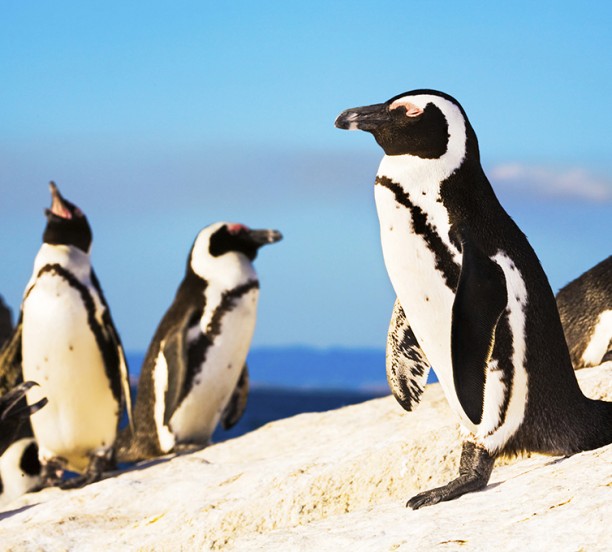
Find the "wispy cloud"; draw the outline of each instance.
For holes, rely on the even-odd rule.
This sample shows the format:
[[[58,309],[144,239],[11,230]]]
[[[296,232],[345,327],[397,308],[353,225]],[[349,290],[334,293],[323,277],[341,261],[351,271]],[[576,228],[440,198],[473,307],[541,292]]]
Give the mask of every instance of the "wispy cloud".
[[[517,163],[498,164],[489,171],[489,175],[498,188],[511,193],[528,193],[551,198],[577,199],[595,202],[612,202],[612,177],[599,175],[581,167],[572,167],[562,168],[539,165],[528,165]]]

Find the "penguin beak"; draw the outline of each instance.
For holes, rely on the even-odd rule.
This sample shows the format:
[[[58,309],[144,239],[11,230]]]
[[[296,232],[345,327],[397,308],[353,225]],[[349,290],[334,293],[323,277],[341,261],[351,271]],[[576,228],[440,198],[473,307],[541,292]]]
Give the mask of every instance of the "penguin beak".
[[[44,211],[48,218],[50,215],[54,215],[60,218],[69,220],[72,219],[72,213],[68,207],[67,203],[61,195],[55,183],[52,180],[49,184],[50,194],[51,192],[52,201],[51,208]]]
[[[36,382],[28,381],[16,387],[1,397],[0,398],[0,421],[11,418],[21,417],[25,415],[29,416],[42,408],[48,401],[44,398],[34,404],[30,405],[19,404],[21,399],[25,397],[26,392],[31,388],[38,385]]]
[[[261,229],[259,230],[248,230],[248,239],[254,244],[258,247],[278,242],[283,238],[282,234],[277,230]]]
[[[367,106],[348,109],[341,113],[335,121],[335,126],[340,129],[351,130],[355,130],[372,131],[377,129],[381,125],[391,121],[388,104],[384,103]]]

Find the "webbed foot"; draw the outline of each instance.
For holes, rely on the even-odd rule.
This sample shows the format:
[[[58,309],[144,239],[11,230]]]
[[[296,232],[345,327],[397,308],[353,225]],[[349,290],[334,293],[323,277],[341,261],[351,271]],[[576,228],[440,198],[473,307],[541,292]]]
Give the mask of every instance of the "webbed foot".
[[[407,502],[406,506],[416,510],[422,507],[432,505],[442,501],[448,501],[467,493],[482,489],[487,485],[495,462],[495,456],[490,455],[485,449],[470,442],[465,442],[463,446],[458,477],[444,486],[436,488],[420,493],[413,497]]]

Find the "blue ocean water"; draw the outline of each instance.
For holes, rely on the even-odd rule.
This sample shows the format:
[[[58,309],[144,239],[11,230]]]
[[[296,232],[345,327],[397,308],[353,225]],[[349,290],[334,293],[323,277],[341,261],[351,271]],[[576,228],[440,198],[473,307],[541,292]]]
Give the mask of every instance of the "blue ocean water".
[[[251,388],[245,413],[236,426],[228,431],[218,428],[213,437],[213,441],[218,442],[244,434],[273,421],[306,412],[322,412],[361,402],[389,394],[385,370],[385,351],[376,349],[351,349],[339,348],[321,349],[297,347],[284,347],[256,348],[250,351],[247,361],[249,367]],[[126,354],[134,388],[144,357],[144,353],[133,352]],[[428,383],[437,381],[434,372],[430,371]]]

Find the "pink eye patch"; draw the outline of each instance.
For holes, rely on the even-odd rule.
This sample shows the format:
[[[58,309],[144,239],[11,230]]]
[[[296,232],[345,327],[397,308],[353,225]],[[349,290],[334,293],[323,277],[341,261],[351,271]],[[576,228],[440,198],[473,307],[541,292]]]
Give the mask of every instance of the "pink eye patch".
[[[389,109],[392,110],[396,109],[400,107],[404,107],[406,109],[406,113],[405,113],[407,117],[418,117],[423,113],[423,109],[410,102],[406,100],[398,99],[390,104]]]
[[[247,231],[250,229],[246,226],[241,224],[229,224],[228,223],[227,228],[230,234],[237,234],[242,231]]]

